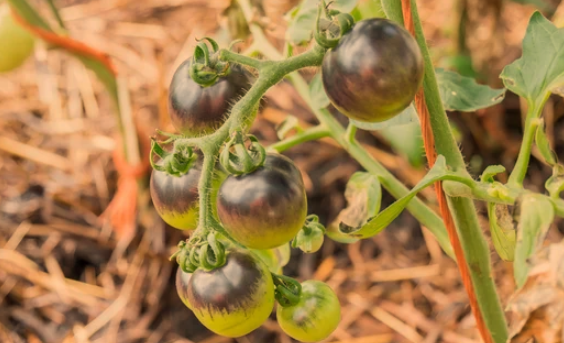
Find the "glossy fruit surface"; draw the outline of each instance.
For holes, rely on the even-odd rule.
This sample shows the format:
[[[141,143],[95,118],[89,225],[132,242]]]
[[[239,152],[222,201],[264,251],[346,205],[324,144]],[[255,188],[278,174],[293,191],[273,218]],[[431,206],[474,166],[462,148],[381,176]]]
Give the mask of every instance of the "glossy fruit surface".
[[[302,291],[299,303],[293,306],[284,307],[279,305],[277,308],[277,321],[284,332],[295,339],[304,342],[318,342],[328,337],[337,327],[340,321],[340,304],[338,298],[330,287],[326,284],[319,281],[312,280],[302,283]]]
[[[424,70],[424,65],[422,55],[416,41],[406,30],[390,20],[378,18],[374,18],[357,22],[349,32],[342,38],[337,46],[325,55],[322,66],[322,79],[325,90],[332,104],[341,112],[350,118],[366,122],[378,122],[387,120],[395,116],[409,106],[422,82]]]
[[[192,310],[201,323],[209,329],[217,334],[229,337],[239,337],[247,334],[261,326],[271,314],[274,304],[274,287],[270,272],[265,264],[247,252],[239,250],[232,250],[227,253],[227,260],[225,265],[212,271],[207,272],[201,269],[196,270],[188,282],[187,298]]]
[[[163,220],[172,227],[183,230],[196,228],[198,217],[198,191],[197,187],[201,171],[201,162],[194,166],[185,174],[181,176],[174,176],[162,171],[152,170],[150,182],[150,191],[152,200],[155,208]]]
[[[187,136],[195,137],[211,133],[224,123],[228,116],[230,108],[250,88],[253,78],[251,73],[239,65],[231,65],[229,75],[220,78],[216,83],[208,87],[202,87],[190,78],[190,68],[192,57],[180,64],[174,75],[169,90],[169,113],[172,123],[178,131]]]
[[[263,166],[251,173],[238,176],[228,176],[219,189],[217,200],[217,207],[218,217],[228,233],[236,240],[247,247],[254,249],[268,249],[276,247],[288,242],[294,237],[303,226],[307,212],[307,200],[302,176],[291,160],[279,154],[268,154]]]
[[[178,267],[175,282],[175,286],[179,297],[184,304],[190,309],[192,308],[188,300],[188,285],[191,278],[193,274],[184,272],[180,267]]]
[[[21,65],[33,53],[34,45],[34,39],[31,33],[16,23],[10,12],[9,4],[0,4],[0,72],[6,72],[14,69]]]

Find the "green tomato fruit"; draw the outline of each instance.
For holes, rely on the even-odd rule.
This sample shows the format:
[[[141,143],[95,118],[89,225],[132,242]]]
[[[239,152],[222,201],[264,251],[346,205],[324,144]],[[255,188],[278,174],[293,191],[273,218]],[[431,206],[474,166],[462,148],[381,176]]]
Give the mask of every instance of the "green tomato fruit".
[[[300,300],[296,305],[284,307],[278,305],[277,312],[277,319],[280,326],[284,332],[294,339],[304,342],[318,342],[328,337],[337,327],[340,321],[340,304],[336,295],[328,285],[319,281],[311,280],[302,283],[302,291],[300,296]]]
[[[14,69],[23,64],[28,57],[33,53],[34,45],[34,38],[31,33],[30,33],[16,22],[10,13],[10,7],[6,4],[0,4],[0,72],[6,72]]]

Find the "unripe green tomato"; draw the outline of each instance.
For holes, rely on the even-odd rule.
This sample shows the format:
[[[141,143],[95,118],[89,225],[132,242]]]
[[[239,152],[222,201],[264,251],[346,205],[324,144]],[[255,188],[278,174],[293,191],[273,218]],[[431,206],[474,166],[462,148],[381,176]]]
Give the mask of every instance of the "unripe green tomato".
[[[9,4],[0,4],[0,72],[5,72],[13,70],[19,66],[33,53],[34,43],[34,39],[31,33],[16,23],[10,12]]]
[[[320,281],[310,280],[302,283],[302,291],[300,296],[300,300],[296,305],[284,307],[280,305],[277,308],[277,320],[283,331],[291,337],[302,342],[318,342],[328,337],[337,327],[340,321],[340,304],[336,295],[328,285]]]
[[[239,337],[247,334],[261,326],[268,318],[272,311],[274,304],[274,287],[272,278],[267,266],[260,260],[253,255],[243,250],[231,250],[227,252],[225,265],[209,272],[198,268],[192,275],[188,283],[187,294],[187,302],[200,322],[210,330],[220,335],[230,337]]]

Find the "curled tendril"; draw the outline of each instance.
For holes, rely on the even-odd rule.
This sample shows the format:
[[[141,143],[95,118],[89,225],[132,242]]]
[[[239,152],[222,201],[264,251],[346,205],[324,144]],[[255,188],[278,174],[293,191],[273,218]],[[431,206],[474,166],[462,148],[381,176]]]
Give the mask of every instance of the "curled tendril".
[[[318,11],[316,21],[316,28],[314,34],[315,39],[319,45],[327,49],[334,48],[345,34],[350,31],[354,23],[354,19],[350,14],[341,12],[337,10],[329,10],[328,8],[331,3],[325,6],[325,1],[321,1],[318,7]],[[336,25],[339,29],[338,33],[333,29]],[[323,14],[326,18],[322,18]]]
[[[230,63],[218,60],[217,55],[219,47],[216,41],[208,37],[205,37],[201,39],[197,39],[198,43],[195,48],[191,64],[189,70],[190,78],[203,87],[208,87],[214,85],[220,77],[229,74],[229,64]],[[211,45],[212,51],[210,52],[207,42]]]
[[[227,172],[233,175],[240,175],[250,173],[263,165],[266,157],[266,152],[265,150],[254,135],[247,135],[245,139],[241,131],[235,131],[230,139],[226,144],[220,155],[220,162]],[[248,149],[245,145],[245,140],[248,140],[250,143]]]

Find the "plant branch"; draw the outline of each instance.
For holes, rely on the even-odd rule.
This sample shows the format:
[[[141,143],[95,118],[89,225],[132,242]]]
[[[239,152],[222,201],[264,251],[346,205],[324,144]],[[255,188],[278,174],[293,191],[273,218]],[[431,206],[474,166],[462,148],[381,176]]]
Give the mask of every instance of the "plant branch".
[[[524,125],[525,129],[522,142],[517,160],[508,180],[508,185],[515,187],[522,187],[522,185],[526,175],[529,163],[532,148],[538,124],[536,123],[536,119],[540,117],[545,103],[548,99],[548,95],[538,106],[529,106],[526,117],[525,123]]]
[[[282,152],[302,143],[313,140],[315,140],[330,136],[330,132],[322,125],[318,125],[307,129],[281,141],[275,143],[269,146],[267,150],[270,151]]]

